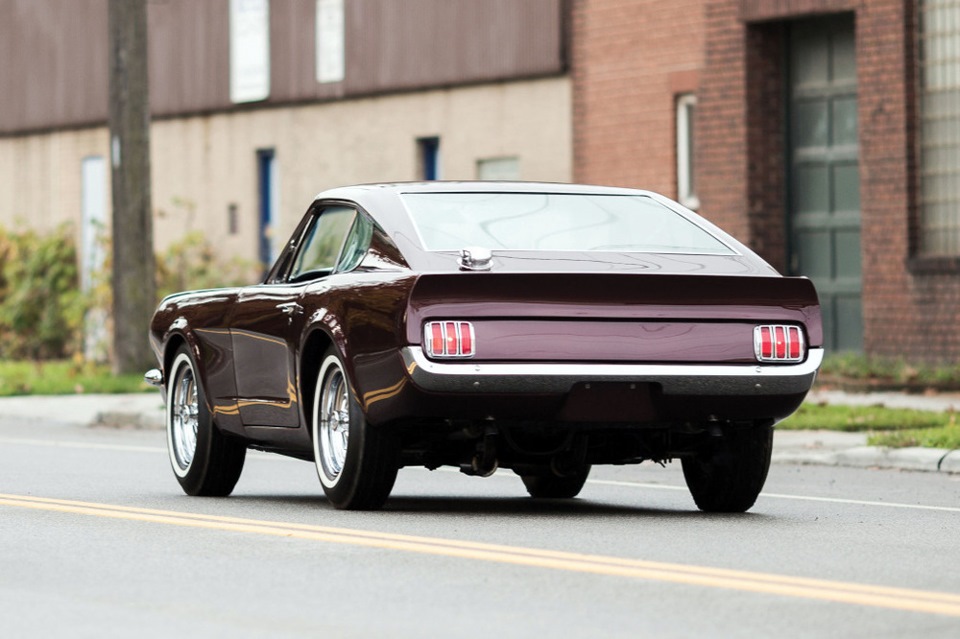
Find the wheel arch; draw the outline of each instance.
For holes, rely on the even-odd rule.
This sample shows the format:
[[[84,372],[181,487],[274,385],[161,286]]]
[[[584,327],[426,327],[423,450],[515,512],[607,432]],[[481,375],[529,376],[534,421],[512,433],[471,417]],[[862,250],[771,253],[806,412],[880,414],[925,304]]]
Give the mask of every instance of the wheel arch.
[[[196,374],[205,391],[208,389],[208,384],[199,345],[196,340],[187,334],[178,331],[170,333],[167,338],[163,352],[163,368],[164,382],[165,388],[169,381],[169,377],[174,360],[177,352],[182,346],[186,346],[192,358]]]
[[[311,425],[313,401],[317,383],[317,377],[320,371],[324,355],[334,341],[329,333],[317,326],[310,333],[304,343],[300,354],[299,377],[299,382],[304,423],[312,441],[312,432]]]
[[[164,381],[167,382],[177,350],[182,346],[187,345],[196,360],[198,354],[195,347],[191,345],[183,334],[179,333],[173,333],[168,338],[165,345],[163,353],[163,361]]]

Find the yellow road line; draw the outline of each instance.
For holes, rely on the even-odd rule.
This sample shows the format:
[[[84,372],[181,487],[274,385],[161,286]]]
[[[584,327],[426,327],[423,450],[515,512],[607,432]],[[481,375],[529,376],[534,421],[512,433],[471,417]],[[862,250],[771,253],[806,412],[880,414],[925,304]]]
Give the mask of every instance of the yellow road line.
[[[725,589],[960,617],[960,594],[944,593],[715,568],[465,541],[293,523],[250,519],[26,496],[0,494],[0,506],[14,507],[217,530],[258,534],[492,562]]]

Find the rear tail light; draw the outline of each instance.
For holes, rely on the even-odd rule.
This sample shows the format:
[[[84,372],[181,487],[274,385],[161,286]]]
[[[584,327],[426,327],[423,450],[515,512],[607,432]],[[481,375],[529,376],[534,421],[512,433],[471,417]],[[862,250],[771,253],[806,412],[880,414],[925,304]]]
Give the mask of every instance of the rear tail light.
[[[761,325],[754,328],[754,347],[757,360],[763,362],[795,362],[802,361],[806,354],[806,346],[801,329],[797,326],[781,325]]]
[[[462,321],[426,322],[424,329],[424,343],[428,357],[436,358],[466,358],[473,357],[476,343],[474,331],[471,323]]]

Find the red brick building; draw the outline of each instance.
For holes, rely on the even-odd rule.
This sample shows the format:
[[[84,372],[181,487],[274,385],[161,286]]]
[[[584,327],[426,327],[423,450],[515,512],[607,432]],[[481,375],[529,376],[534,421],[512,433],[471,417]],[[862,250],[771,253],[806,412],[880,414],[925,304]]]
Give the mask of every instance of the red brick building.
[[[821,293],[830,348],[935,362],[960,359],[960,333],[953,328],[960,314],[960,0],[596,0],[573,0],[571,15],[571,63],[574,85],[574,176],[576,180],[645,187],[678,197],[755,248],[783,273],[810,275]]]

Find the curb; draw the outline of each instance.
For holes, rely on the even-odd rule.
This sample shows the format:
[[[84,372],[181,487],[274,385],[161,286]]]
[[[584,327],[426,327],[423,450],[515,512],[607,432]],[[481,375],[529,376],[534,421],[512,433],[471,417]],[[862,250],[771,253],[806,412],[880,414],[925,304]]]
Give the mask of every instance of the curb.
[[[954,473],[960,473],[960,450],[951,450],[942,459],[940,463],[939,469],[941,472]]]
[[[99,412],[87,426],[92,427],[102,427],[120,429],[149,430],[163,430],[166,426],[163,412],[149,413],[114,411]]]
[[[936,472],[952,474],[960,474],[960,450],[921,448],[904,448],[900,449],[869,446],[859,446],[840,451],[815,453],[787,451],[779,453],[775,451],[772,460],[776,463],[788,463],[804,465],[820,465],[844,467],[892,469],[925,472]]]

